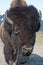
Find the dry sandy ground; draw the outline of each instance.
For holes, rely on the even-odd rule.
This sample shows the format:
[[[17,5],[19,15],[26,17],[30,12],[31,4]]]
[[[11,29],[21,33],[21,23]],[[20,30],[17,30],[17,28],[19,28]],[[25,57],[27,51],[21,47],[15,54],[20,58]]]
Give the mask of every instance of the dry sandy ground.
[[[42,44],[38,44],[36,43],[34,47],[33,53],[30,55],[29,59],[26,64],[27,65],[43,65],[43,44],[41,43]],[[0,42],[0,65],[7,65],[4,58],[3,49],[3,44],[4,43]]]

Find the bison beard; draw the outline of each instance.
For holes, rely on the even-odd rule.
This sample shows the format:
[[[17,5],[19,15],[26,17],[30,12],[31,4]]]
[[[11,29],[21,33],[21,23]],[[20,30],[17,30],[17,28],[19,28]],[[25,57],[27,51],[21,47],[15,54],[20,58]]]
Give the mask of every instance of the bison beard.
[[[29,57],[32,52],[34,47],[36,35],[36,33],[39,29],[40,27],[39,14],[37,10],[34,6],[24,6],[22,7],[16,6],[14,7],[9,9],[9,11],[7,13],[7,18],[6,16],[4,23],[3,21],[0,27],[0,38],[1,36],[3,43],[4,41],[4,52],[5,58],[6,60],[9,65],[13,65],[13,62],[16,62],[14,63],[18,65],[21,64],[26,63],[26,62],[28,58],[28,55]]]

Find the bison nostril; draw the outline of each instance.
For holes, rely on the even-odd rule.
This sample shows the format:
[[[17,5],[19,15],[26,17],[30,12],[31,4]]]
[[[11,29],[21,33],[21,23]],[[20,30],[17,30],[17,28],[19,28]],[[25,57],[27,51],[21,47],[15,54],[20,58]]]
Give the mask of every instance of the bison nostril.
[[[24,57],[25,56],[28,56],[29,52],[23,52]]]
[[[24,52],[23,55],[25,56],[29,56],[31,54],[31,50],[30,52],[28,51],[29,52]]]

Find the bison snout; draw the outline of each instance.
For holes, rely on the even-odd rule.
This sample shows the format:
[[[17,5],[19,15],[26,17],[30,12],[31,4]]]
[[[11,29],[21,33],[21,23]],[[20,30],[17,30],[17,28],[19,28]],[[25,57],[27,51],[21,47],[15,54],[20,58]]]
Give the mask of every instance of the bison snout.
[[[22,48],[23,54],[24,56],[28,56],[32,53],[33,47],[32,46],[30,47],[26,47]]]

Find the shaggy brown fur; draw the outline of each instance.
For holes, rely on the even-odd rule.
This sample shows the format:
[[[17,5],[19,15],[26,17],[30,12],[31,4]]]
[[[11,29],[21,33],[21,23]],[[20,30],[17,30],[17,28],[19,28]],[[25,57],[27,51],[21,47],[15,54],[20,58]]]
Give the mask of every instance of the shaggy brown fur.
[[[26,5],[22,6],[21,5],[23,3],[19,2],[22,3],[19,5],[22,7],[17,6],[16,7],[14,3],[14,8],[12,4],[11,7],[7,13],[7,17],[12,20],[13,24],[8,23],[6,20],[1,24],[0,29],[1,30],[0,35],[4,43],[4,50],[5,58],[7,62],[9,65],[13,65],[13,61],[16,61],[14,62],[18,64],[16,65],[21,64],[22,64],[26,62],[29,55],[32,53],[33,49],[35,43],[36,33],[39,29],[40,27],[39,14],[37,10],[34,6],[26,6],[28,5],[24,6]],[[15,4],[18,5],[20,4]],[[16,1],[17,1],[18,0],[16,0]]]
[[[23,0],[13,0],[11,4],[11,8],[16,7],[20,6],[19,7],[27,6],[26,2]]]

